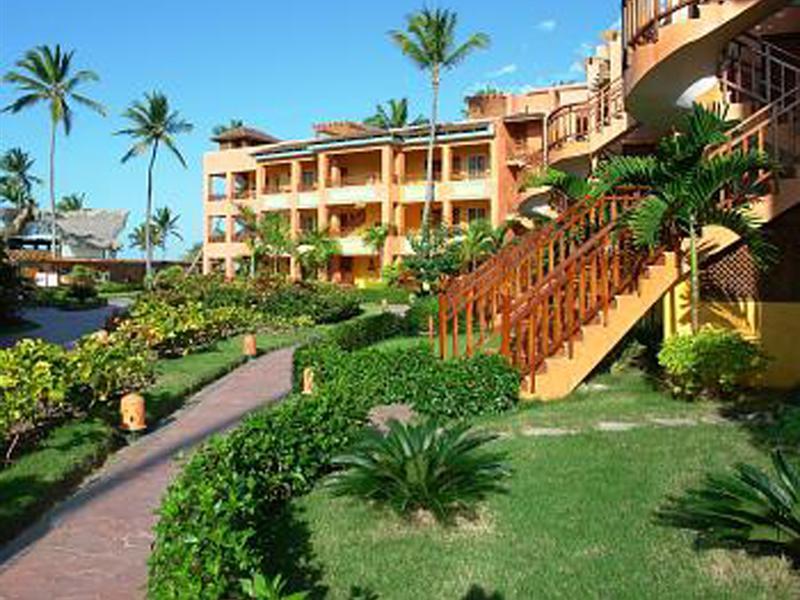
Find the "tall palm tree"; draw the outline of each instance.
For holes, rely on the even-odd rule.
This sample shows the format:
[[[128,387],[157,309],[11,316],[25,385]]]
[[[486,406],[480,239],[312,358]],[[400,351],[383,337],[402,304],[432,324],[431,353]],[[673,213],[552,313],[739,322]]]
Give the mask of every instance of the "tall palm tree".
[[[100,78],[91,70],[80,70],[73,72],[72,61],[75,51],[63,51],[58,43],[54,48],[44,45],[28,51],[23,58],[15,62],[19,70],[7,72],[3,80],[16,86],[21,95],[3,110],[15,113],[41,102],[48,103],[50,119],[49,183],[51,228],[51,250],[54,257],[57,252],[55,165],[56,134],[59,123],[63,126],[65,135],[69,135],[72,125],[73,112],[69,102],[74,101],[102,115],[106,115],[103,105],[76,91],[84,83],[96,81]]]
[[[220,135],[230,130],[239,128],[244,127],[244,121],[237,119],[230,119],[227,124],[219,124],[213,127],[212,132],[213,135],[216,136]]]
[[[458,44],[456,38],[457,13],[446,9],[423,9],[406,17],[406,31],[394,30],[389,33],[392,40],[407,57],[420,69],[429,73],[432,89],[432,99],[426,171],[426,191],[422,222],[423,236],[428,231],[431,207],[435,196],[434,180],[434,151],[436,134],[439,90],[442,72],[452,69],[464,61],[469,54],[476,50],[488,47],[490,40],[485,33],[476,33],[469,36],[465,42]]]
[[[31,173],[35,160],[26,152],[19,148],[11,148],[0,157],[0,185],[10,180],[14,180],[20,184],[26,192],[30,194],[34,185],[42,184],[42,180]]]
[[[388,225],[384,224],[374,224],[363,232],[362,237],[362,241],[378,255],[378,264],[380,277],[382,280],[383,262],[383,251],[390,233],[390,229]]]
[[[160,245],[165,257],[167,243],[170,237],[174,237],[183,242],[183,238],[180,232],[178,222],[180,215],[172,213],[169,207],[160,207],[155,210],[153,218],[153,227],[158,231],[160,238]]]
[[[717,225],[728,229],[739,236],[748,247],[756,263],[763,268],[774,260],[775,249],[763,236],[758,224],[748,213],[749,203],[764,193],[757,174],[776,168],[774,161],[762,153],[735,151],[729,154],[708,158],[708,147],[726,141],[726,133],[733,125],[720,113],[695,105],[676,133],[661,140],[655,155],[639,157],[621,156],[613,158],[599,168],[598,177],[609,185],[631,184],[649,186],[649,196],[636,205],[624,219],[638,246],[655,247],[677,236],[689,238],[692,331],[699,330],[699,293],[698,237],[704,226]],[[734,200],[723,205],[720,201],[723,193]]]
[[[131,127],[116,132],[117,135],[127,135],[135,140],[134,144],[121,159],[123,163],[150,150],[150,156],[147,174],[147,195],[144,228],[145,228],[145,252],[146,274],[149,282],[152,274],[153,227],[152,210],[153,170],[159,148],[162,144],[170,150],[185,169],[187,163],[176,145],[175,136],[192,131],[193,125],[181,118],[178,112],[171,109],[167,96],[160,92],[156,91],[144,94],[144,101],[135,100],[122,115],[131,122]]]
[[[389,99],[385,106],[382,104],[377,104],[375,114],[363,120],[365,124],[384,129],[402,128],[407,126],[424,125],[429,121],[423,116],[417,116],[414,120],[409,121],[408,98],[402,98],[400,99]]]
[[[67,212],[81,210],[87,208],[86,195],[85,193],[74,193],[63,196],[57,205],[57,209],[62,212]]]

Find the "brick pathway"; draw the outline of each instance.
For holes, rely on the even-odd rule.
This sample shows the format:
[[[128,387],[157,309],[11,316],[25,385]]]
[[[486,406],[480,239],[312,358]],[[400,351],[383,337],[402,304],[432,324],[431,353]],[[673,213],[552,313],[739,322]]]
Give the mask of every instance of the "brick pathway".
[[[170,479],[178,470],[173,458],[213,433],[231,427],[246,413],[267,402],[276,400],[290,390],[292,349],[284,349],[266,355],[242,367],[198,393],[171,423],[119,452],[97,477],[0,553],[0,599],[29,600],[53,599],[66,600],[143,598],[146,581],[146,563],[152,538],[151,530],[155,521],[154,512]]]

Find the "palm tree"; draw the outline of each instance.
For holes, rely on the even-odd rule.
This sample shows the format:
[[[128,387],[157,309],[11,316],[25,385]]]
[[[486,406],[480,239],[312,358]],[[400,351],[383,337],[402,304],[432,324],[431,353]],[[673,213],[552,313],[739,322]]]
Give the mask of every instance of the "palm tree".
[[[228,131],[239,128],[244,127],[244,121],[237,119],[232,119],[226,124],[218,124],[212,129],[212,133],[214,136],[218,136]]]
[[[765,240],[758,225],[748,213],[749,202],[763,194],[763,187],[759,183],[758,172],[774,170],[774,162],[764,154],[738,151],[709,158],[706,151],[709,147],[726,140],[725,132],[733,126],[722,114],[696,105],[675,135],[663,138],[655,155],[641,157],[621,156],[614,158],[599,167],[598,176],[609,185],[631,184],[649,186],[649,196],[636,205],[625,219],[637,246],[655,247],[679,236],[688,236],[690,244],[691,325],[695,333],[699,328],[699,288],[698,237],[704,226],[717,225],[728,229],[739,236],[748,247],[756,263],[762,268],[768,266],[774,258],[774,247]],[[733,202],[720,204],[722,194],[733,195]]]
[[[295,250],[296,256],[300,263],[304,279],[310,274],[318,274],[320,270],[326,267],[332,257],[341,253],[341,246],[338,240],[330,236],[327,230],[319,230],[315,229],[304,233],[299,241]]]
[[[156,91],[144,94],[144,101],[134,101],[122,115],[131,122],[131,127],[116,132],[117,135],[126,135],[134,139],[135,143],[121,159],[123,163],[150,150],[150,156],[147,174],[147,195],[145,217],[145,247],[146,275],[149,281],[152,274],[153,223],[152,210],[153,170],[159,147],[162,144],[168,148],[185,168],[186,162],[177,147],[175,139],[176,135],[192,131],[192,124],[182,119],[177,111],[172,110],[167,97],[162,93]]]
[[[12,180],[18,182],[29,195],[32,191],[33,185],[41,184],[42,180],[38,177],[30,173],[35,161],[28,153],[19,148],[11,148],[0,157],[0,171],[2,171],[2,175],[0,175],[0,185]]]
[[[150,230],[150,238],[149,242],[156,245],[160,245],[160,231],[154,227],[147,228],[145,223],[141,223],[132,230],[128,237],[131,248],[135,248],[146,254],[148,246],[148,230]]]
[[[289,224],[283,215],[275,212],[266,212],[259,215],[249,207],[243,206],[240,210],[239,221],[242,227],[246,243],[250,251],[250,276],[255,278],[257,260],[262,256],[269,256],[273,258],[273,273],[277,274],[279,270],[279,264],[278,257],[285,254],[291,254],[293,247]]]
[[[488,256],[493,252],[495,245],[495,240],[491,225],[484,219],[478,219],[471,222],[460,237],[456,242],[462,269],[474,271],[480,261]]]
[[[449,10],[425,8],[408,16],[405,31],[394,30],[388,34],[404,55],[410,58],[417,67],[429,73],[432,89],[432,99],[427,157],[426,192],[422,221],[423,236],[428,231],[431,206],[434,200],[435,191],[433,178],[434,160],[434,150],[436,134],[439,90],[442,71],[450,70],[465,60],[467,56],[475,50],[489,47],[489,37],[483,33],[476,33],[469,36],[465,42],[458,44],[455,39],[457,19],[457,13]]]
[[[400,99],[390,99],[385,106],[381,104],[376,105],[376,113],[364,120],[365,124],[384,129],[402,128],[408,126],[425,125],[429,121],[423,116],[417,116],[413,121],[409,122],[408,98],[402,98]]]
[[[167,243],[170,237],[174,237],[183,242],[183,239],[177,223],[181,215],[172,213],[168,207],[160,207],[155,210],[153,218],[153,228],[158,231],[160,239],[160,245],[165,257]]]
[[[363,232],[362,237],[362,241],[378,255],[379,274],[382,280],[383,260],[383,250],[390,233],[390,229],[388,225],[384,224],[374,224]]]
[[[64,195],[57,205],[57,209],[62,212],[75,211],[85,209],[87,206],[85,193],[72,193],[74,194]]]
[[[19,234],[28,222],[33,219],[36,207],[36,201],[32,195],[18,179],[8,178],[0,182],[0,200],[10,204],[18,210],[12,222],[3,230],[3,236],[6,238]]]
[[[57,128],[59,124],[63,125],[65,135],[70,135],[73,111],[69,103],[73,101],[89,108],[100,114],[105,116],[105,109],[103,105],[76,91],[81,84],[100,79],[92,70],[79,70],[73,73],[72,62],[74,51],[62,51],[60,45],[56,45],[54,49],[45,45],[29,50],[24,57],[16,62],[17,71],[10,71],[4,76],[4,80],[16,86],[21,95],[3,110],[15,113],[41,102],[48,103],[51,128],[50,134],[49,169],[49,183],[51,227],[51,250],[54,257],[57,253],[56,238],[55,150]]]

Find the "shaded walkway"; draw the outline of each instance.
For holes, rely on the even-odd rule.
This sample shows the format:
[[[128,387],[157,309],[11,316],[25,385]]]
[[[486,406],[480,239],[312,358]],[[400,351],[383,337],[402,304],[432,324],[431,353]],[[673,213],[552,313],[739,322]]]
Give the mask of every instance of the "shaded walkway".
[[[0,552],[0,599],[17,600],[52,598],[64,599],[143,598],[146,581],[146,563],[152,539],[151,531],[156,519],[153,514],[168,483],[178,470],[175,458],[207,436],[235,425],[246,413],[287,393],[291,386],[291,349],[283,349],[266,355],[238,369],[198,393],[187,407],[175,415],[174,421],[116,454],[95,479]]]

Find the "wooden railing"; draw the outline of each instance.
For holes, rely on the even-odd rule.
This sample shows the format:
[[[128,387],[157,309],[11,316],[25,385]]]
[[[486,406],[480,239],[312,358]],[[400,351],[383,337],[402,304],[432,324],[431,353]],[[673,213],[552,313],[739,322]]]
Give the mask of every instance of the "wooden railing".
[[[768,104],[787,95],[800,85],[800,58],[775,45],[750,35],[744,34],[733,40],[727,47],[720,62],[719,77],[722,83],[722,90],[727,101],[732,102],[750,101],[760,104]]]
[[[635,48],[636,46],[657,41],[660,29],[680,19],[690,19],[699,17],[699,7],[704,4],[721,3],[726,0],[623,0],[623,14],[622,21],[623,43],[626,48]]]
[[[498,327],[504,321],[501,316],[517,309],[519,303],[534,290],[540,288],[580,245],[617,221],[619,210],[642,195],[638,188],[628,188],[619,195],[606,196],[593,201],[580,201],[571,205],[554,221],[523,236],[469,274],[453,280],[439,296],[439,352],[442,357],[459,355],[462,351],[461,335],[463,330],[464,353],[471,355],[474,351],[497,341]],[[508,332],[499,331],[501,342],[504,347],[508,344]]]

